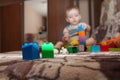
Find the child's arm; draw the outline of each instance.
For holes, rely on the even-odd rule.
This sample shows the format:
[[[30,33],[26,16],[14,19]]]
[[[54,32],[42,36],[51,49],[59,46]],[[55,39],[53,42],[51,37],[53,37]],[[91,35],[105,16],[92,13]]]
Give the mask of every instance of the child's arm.
[[[69,31],[65,28],[63,31],[63,39],[61,40],[66,41],[68,42],[69,40]]]

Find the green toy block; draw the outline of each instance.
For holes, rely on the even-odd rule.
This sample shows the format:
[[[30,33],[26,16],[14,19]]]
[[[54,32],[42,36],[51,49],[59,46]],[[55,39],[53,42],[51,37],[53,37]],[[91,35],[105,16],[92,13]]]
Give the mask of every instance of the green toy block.
[[[54,45],[50,42],[48,43],[43,43],[42,46],[42,58],[54,58]]]
[[[120,51],[120,48],[109,48],[109,51]]]
[[[78,47],[74,46],[70,46],[68,47],[68,51],[71,55],[73,53],[77,53],[78,51]]]

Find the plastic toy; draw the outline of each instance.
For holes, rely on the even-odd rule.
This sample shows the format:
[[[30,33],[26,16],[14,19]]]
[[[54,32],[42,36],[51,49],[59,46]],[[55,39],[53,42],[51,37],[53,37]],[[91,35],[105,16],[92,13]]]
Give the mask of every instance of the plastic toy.
[[[80,37],[79,40],[81,42],[85,42],[86,41],[86,37]]]
[[[91,51],[91,46],[86,46],[87,50],[85,51]]]
[[[78,31],[79,43],[81,45],[85,45],[86,41],[86,35],[84,29],[85,28],[81,25],[79,26],[78,27]]]
[[[117,47],[120,48],[120,35],[118,36],[116,36],[118,37],[114,39],[114,42]]]
[[[72,40],[70,44],[73,46],[75,46],[79,45],[79,44],[78,40],[73,40],[73,42]]]
[[[78,51],[78,47],[76,46],[70,46],[68,47],[68,51],[71,55],[73,53],[77,53]]]
[[[30,42],[32,43],[24,43],[22,46],[22,52],[23,60],[30,60],[39,59],[40,58],[39,51],[39,45],[36,43]]]
[[[93,45],[91,48],[91,52],[100,52],[100,46],[98,45]]]
[[[48,43],[43,43],[42,46],[42,58],[54,58],[54,45],[50,42]]]
[[[102,42],[100,43],[102,46],[106,46],[107,44],[107,42]]]
[[[62,47],[60,51],[60,54],[68,54],[68,50],[66,48]]]
[[[82,51],[80,52],[85,51],[85,45],[79,45],[78,47],[79,51]]]
[[[100,51],[103,52],[109,51],[108,46],[109,45],[101,45],[100,43]]]
[[[109,48],[109,51],[120,51],[120,48]]]
[[[78,28],[79,33],[80,31],[84,31],[84,29],[82,25],[79,25]]]
[[[81,37],[85,37],[86,33],[85,35],[85,31],[80,31],[79,33],[78,31],[78,36]]]

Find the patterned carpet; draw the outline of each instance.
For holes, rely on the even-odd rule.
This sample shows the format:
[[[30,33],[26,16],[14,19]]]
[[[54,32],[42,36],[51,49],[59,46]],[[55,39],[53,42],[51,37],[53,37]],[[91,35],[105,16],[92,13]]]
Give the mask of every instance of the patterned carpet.
[[[42,59],[26,61],[22,60],[22,57],[21,52],[11,52],[2,54],[0,54],[0,80],[120,80],[120,52],[112,53],[114,52],[100,53],[87,53],[89,52],[83,53],[83,52],[76,54],[70,55],[55,55],[55,58],[53,59]]]

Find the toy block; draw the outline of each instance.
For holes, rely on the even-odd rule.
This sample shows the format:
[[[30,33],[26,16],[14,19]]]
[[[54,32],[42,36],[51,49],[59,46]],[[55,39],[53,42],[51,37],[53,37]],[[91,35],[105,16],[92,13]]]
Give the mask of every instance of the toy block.
[[[84,27],[81,25],[79,26],[78,27],[78,31],[84,31]]]
[[[79,45],[78,48],[80,52],[86,51],[85,50],[85,45]]]
[[[86,42],[79,42],[81,46],[82,45],[86,45]]]
[[[73,53],[77,53],[78,51],[78,47],[74,46],[70,46],[68,47],[68,51],[71,55]]]
[[[107,42],[102,42],[99,44],[103,46],[107,45]]]
[[[93,45],[91,48],[91,52],[100,52],[100,46],[98,45]]]
[[[109,51],[120,51],[120,48],[109,48]]]
[[[50,42],[48,43],[43,43],[42,46],[42,58],[54,58],[54,45]]]
[[[79,42],[86,42],[86,37],[79,37]]]
[[[102,52],[109,51],[108,46],[109,45],[100,45],[100,51]]]
[[[32,43],[24,43],[22,46],[22,52],[23,60],[30,60],[39,59],[40,58],[39,51],[39,45],[36,43],[30,42]]]
[[[87,50],[85,51],[91,51],[91,46],[86,46]]]
[[[86,36],[85,31],[80,31],[79,33],[78,31],[78,36],[81,37],[85,37]]]
[[[79,45],[79,44],[78,40],[73,40],[73,42],[72,40],[70,44],[73,46],[75,46]]]

